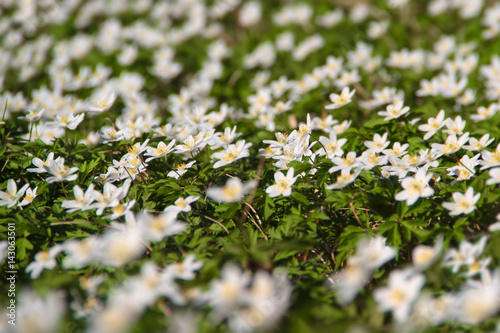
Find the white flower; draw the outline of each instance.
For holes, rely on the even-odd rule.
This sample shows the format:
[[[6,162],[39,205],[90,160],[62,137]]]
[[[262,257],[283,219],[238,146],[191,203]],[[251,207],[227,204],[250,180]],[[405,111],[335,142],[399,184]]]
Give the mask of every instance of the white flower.
[[[379,153],[383,151],[390,143],[390,141],[387,141],[388,133],[384,133],[381,137],[378,133],[375,133],[373,138],[373,142],[368,140],[364,142],[364,145],[369,149],[376,153]]]
[[[27,120],[25,121],[32,122],[32,123],[38,121],[42,116],[45,111],[45,109],[42,109],[38,111],[29,110],[25,111],[27,114],[26,116],[22,117],[18,117],[18,119]]]
[[[167,175],[169,177],[171,177],[177,179],[181,176],[186,173],[188,169],[192,167],[195,163],[197,161],[192,161],[188,163],[182,163],[176,166],[175,170],[170,171]]]
[[[174,205],[168,206],[165,210],[166,212],[170,212],[170,211],[178,213],[181,212],[187,212],[191,211],[191,207],[190,204],[197,201],[200,197],[198,196],[188,196],[187,198],[179,197],[174,203]]]
[[[91,101],[87,107],[88,112],[91,113],[99,113],[104,112],[110,109],[113,104],[114,103],[117,96],[115,93],[111,93],[111,95],[106,99],[95,98],[93,101]]]
[[[102,142],[106,143],[111,142],[118,141],[123,139],[125,135],[123,131],[119,130],[117,131],[114,127],[104,126],[99,130],[98,134],[100,135]]]
[[[340,170],[346,169],[350,170],[355,167],[359,167],[361,164],[359,160],[357,160],[356,156],[356,152],[348,152],[345,157],[335,157],[331,158],[332,162],[337,166],[331,167],[328,171],[329,173],[333,173]]]
[[[482,160],[481,162],[482,166],[480,170],[488,169],[488,168],[500,166],[500,144],[498,144],[495,151],[491,152],[486,150],[483,150],[481,154],[482,156]]]
[[[306,123],[300,123],[299,126],[299,130],[295,133],[298,133],[298,139],[300,140],[304,140],[308,139],[312,129],[311,117],[309,113],[308,112]],[[292,137],[293,131],[291,135],[290,133],[290,137]]]
[[[440,254],[443,242],[443,237],[439,237],[435,242],[434,246],[429,246],[420,244],[413,249],[412,253],[412,257],[413,265],[416,269],[420,270],[424,270],[428,268],[437,258]]]
[[[3,206],[7,205],[8,208],[11,208],[17,204],[19,199],[23,196],[26,190],[29,186],[28,182],[27,184],[25,184],[18,192],[16,183],[13,179],[9,179],[7,186],[7,191],[8,192],[0,191],[0,207]]]
[[[2,263],[6,257],[8,248],[9,245],[7,240],[3,241],[0,241],[0,263]]]
[[[63,263],[63,267],[67,269],[70,268],[79,268],[89,264],[93,262],[97,259],[97,252],[99,249],[99,244],[100,239],[96,236],[90,236],[80,240],[76,239],[72,239],[65,241],[62,246],[63,250],[66,254]]]
[[[194,272],[200,269],[204,264],[200,261],[195,261],[195,255],[191,254],[186,256],[182,262],[169,264],[165,269],[165,271],[171,274],[176,278],[184,280],[193,280],[195,276]]]
[[[369,23],[367,32],[368,36],[372,39],[376,39],[383,35],[386,31],[388,27],[389,22],[388,21],[384,21],[378,22],[373,21]]]
[[[490,177],[486,182],[487,185],[500,184],[500,168],[492,168],[494,169],[490,169],[488,173]]]
[[[365,151],[364,151],[359,160],[362,164],[361,166],[363,169],[370,170],[377,166],[381,166],[387,164],[389,160],[388,156],[380,154],[379,152],[374,152],[373,150],[369,149]]]
[[[27,189],[22,201],[18,204],[19,207],[28,205],[28,204],[32,202],[35,197],[37,196],[36,192],[37,192],[38,187],[35,187],[33,190],[30,188]]]
[[[420,168],[413,177],[408,177],[403,180],[401,184],[404,190],[396,194],[395,199],[399,201],[406,201],[408,205],[412,205],[421,197],[427,197],[431,196],[435,191],[429,186],[429,182],[432,177],[432,174],[426,174],[426,170],[424,168]]]
[[[64,181],[73,181],[77,179],[78,175],[73,173],[80,171],[78,167],[67,168],[64,164],[64,158],[59,157],[55,160],[50,160],[48,166],[44,166],[47,172],[51,174],[52,176],[46,179],[47,183],[50,183]]]
[[[135,198],[129,202],[123,203],[125,204],[119,203],[117,206],[111,207],[112,213],[111,215],[104,216],[104,218],[109,218],[107,219],[115,220],[120,217],[124,216],[132,212],[131,209],[135,204],[136,202]]]
[[[326,186],[326,189],[330,190],[331,189],[341,189],[354,182],[360,173],[362,169],[358,169],[351,173],[352,166],[350,167],[341,169],[341,173],[337,178],[336,183],[332,184]]]
[[[221,188],[217,187],[212,187],[207,190],[207,196],[212,200],[219,202],[229,203],[233,202],[237,202],[241,201],[246,194],[254,187],[256,186],[257,181],[253,180],[249,181],[244,184],[238,179],[231,178],[227,181],[225,186]]]
[[[462,120],[461,116],[457,116],[454,121],[450,119],[445,124],[447,128],[444,132],[449,134],[450,135],[461,135],[463,132],[464,127],[465,129],[466,121]]]
[[[452,266],[452,272],[457,273],[462,265],[468,266],[476,262],[478,257],[482,254],[487,241],[487,237],[483,236],[475,246],[467,241],[462,241],[459,246],[459,250],[453,249],[453,248],[448,251],[444,259],[443,266]]]
[[[328,133],[333,131],[333,125],[338,124],[338,121],[333,119],[332,115],[328,115],[328,116],[322,118],[318,117],[313,118],[312,123],[313,130],[314,129],[316,129],[321,130]]]
[[[459,192],[455,192],[452,194],[453,202],[444,202],[443,207],[451,211],[448,213],[453,216],[463,214],[468,214],[474,211],[476,207],[475,205],[480,197],[480,193],[474,194],[474,189],[471,187],[469,187],[466,192],[465,195]]]
[[[200,150],[204,147],[205,143],[202,139],[202,136],[200,135],[194,137],[190,134],[183,142],[183,143],[176,146],[174,152],[177,154],[189,154],[187,153],[195,154],[199,148]]]
[[[467,180],[471,178],[475,173],[474,168],[479,164],[478,160],[481,154],[478,154],[471,158],[467,155],[463,156],[457,166],[451,168],[447,168],[447,171],[449,171],[449,176],[458,176],[454,181],[450,184],[453,185],[458,181]]]
[[[98,202],[89,205],[88,209],[92,209],[97,208],[96,214],[101,216],[105,208],[111,208],[115,207],[119,205],[121,200],[125,198],[128,192],[131,183],[131,179],[127,179],[120,188],[110,183],[105,183],[103,189],[103,194],[95,190],[91,192],[92,198]]]
[[[456,302],[454,304],[454,316],[457,321],[463,323],[470,325],[474,325],[479,324],[490,317],[495,316],[500,308],[500,303],[499,299],[500,293],[500,270],[498,269],[492,272],[487,269],[481,276],[481,281],[469,279],[467,286],[458,293]]]
[[[402,144],[398,142],[395,142],[392,149],[385,149],[381,152],[384,154],[390,156],[400,157],[406,154],[407,154],[407,149],[409,148],[409,144],[405,143],[407,144],[400,145]]]
[[[327,157],[332,158],[335,156],[342,156],[344,151],[340,148],[347,142],[347,139],[341,139],[337,140],[337,136],[336,136],[335,132],[330,132],[329,138],[322,136],[318,139],[322,145],[322,149],[321,147],[316,153],[321,156],[325,155],[325,148]]]
[[[167,296],[175,305],[183,305],[185,302],[185,298],[181,293],[178,285],[174,283],[174,276],[169,272],[160,270],[153,262],[147,262],[142,265],[140,275],[129,279],[126,284],[126,290],[130,302],[142,308],[150,306],[161,296]]]
[[[293,167],[288,170],[286,177],[281,171],[277,171],[274,175],[275,183],[274,185],[270,186],[266,189],[266,193],[268,193],[270,197],[276,197],[280,195],[286,196],[290,196],[291,192],[291,187],[295,182],[298,176],[294,177],[294,169]]]
[[[400,117],[408,112],[410,108],[408,107],[403,107],[403,101],[399,101],[392,104],[387,105],[386,110],[387,111],[382,111],[377,113],[380,114],[378,115],[385,116],[384,120],[386,121],[399,118]]]
[[[382,236],[376,236],[368,239],[363,239],[358,243],[357,248],[358,255],[359,255],[363,262],[365,267],[372,270],[375,270],[383,265],[387,262],[395,257],[397,252],[395,248],[391,246],[386,245],[386,238]]]
[[[44,251],[38,252],[35,256],[35,261],[31,262],[26,268],[26,273],[30,273],[32,279],[38,278],[44,269],[53,269],[57,264],[55,258],[63,249],[61,245],[55,245],[48,251]]]
[[[444,110],[441,110],[438,114],[436,118],[429,118],[427,124],[418,126],[420,127],[417,128],[422,131],[427,132],[424,136],[424,140],[428,140],[431,137],[448,122],[444,120],[445,114]]]
[[[231,129],[230,127],[226,127],[223,133],[218,132],[213,135],[208,142],[208,143],[212,149],[217,149],[222,147],[226,147],[234,141],[237,137],[241,136],[241,133],[236,133],[237,127],[235,126]]]
[[[499,109],[500,109],[500,105],[495,103],[489,105],[488,108],[481,106],[477,109],[477,114],[474,114],[470,116],[471,120],[477,122],[489,119],[494,116]]]
[[[251,155],[250,154],[248,149],[253,143],[246,143],[245,140],[240,140],[235,144],[231,144],[225,149],[221,152],[218,152],[211,155],[211,158],[215,159],[219,159],[219,161],[215,162],[213,168],[215,169],[224,166],[233,162],[237,160]]]
[[[239,24],[243,27],[248,27],[258,23],[262,16],[262,12],[261,3],[257,1],[252,1],[244,3],[238,14],[238,20]]]
[[[139,229],[135,228],[120,230],[109,228],[102,237],[99,243],[100,247],[97,251],[97,259],[104,265],[114,267],[118,267],[126,264],[138,257],[144,252],[146,248]],[[147,241],[150,239],[143,239]]]
[[[162,240],[166,237],[180,233],[186,230],[186,223],[177,220],[178,212],[168,211],[155,216],[145,212],[140,213],[137,217],[137,224],[142,236],[144,240],[157,242]]]
[[[50,161],[54,159],[54,152],[52,152],[46,157],[48,158],[44,161],[39,158],[33,158],[32,163],[32,164],[36,166],[36,168],[27,168],[28,173],[29,172],[42,173],[46,173],[47,171],[46,167],[48,167],[50,163]]]
[[[469,133],[468,132],[457,138],[456,134],[449,135],[446,140],[444,144],[433,143],[431,146],[432,147],[431,154],[437,157],[441,156],[444,154],[448,155],[456,152],[467,142],[469,137]]]
[[[40,297],[38,293],[28,288],[23,288],[19,294],[16,306],[16,324],[15,329],[10,330],[3,326],[1,331],[27,332],[38,332],[42,333],[57,332],[62,318],[64,318],[66,311],[65,293],[61,290],[57,291],[52,291],[48,290],[44,293],[44,297]]]
[[[127,156],[128,160],[132,159],[130,158],[138,157],[141,153],[147,149],[147,144],[148,144],[150,140],[148,139],[142,143],[137,143],[127,149],[128,153],[124,155]]]
[[[396,321],[402,323],[406,321],[410,312],[412,303],[417,299],[425,282],[425,277],[420,274],[412,276],[408,271],[395,270],[390,273],[388,287],[381,287],[374,291],[374,297],[378,304],[382,312],[391,311]]]
[[[342,89],[342,91],[340,95],[333,93],[329,95],[329,97],[333,104],[332,104],[325,106],[325,109],[336,109],[341,107],[349,103],[356,90],[355,89],[351,91],[350,90],[347,86]]]
[[[68,129],[73,130],[83,121],[85,115],[86,114],[82,113],[76,116],[73,115],[71,112],[69,116],[63,114],[59,114],[55,115],[55,121],[48,124],[51,124],[56,126],[68,128]]]
[[[351,120],[346,120],[339,124],[333,126],[333,131],[338,135],[342,134],[347,131],[347,130],[350,126],[352,122]]]
[[[213,307],[215,312],[221,317],[227,316],[227,314],[232,312],[244,299],[246,293],[245,291],[250,281],[250,277],[248,273],[242,272],[236,265],[228,263],[222,269],[222,274],[220,280],[212,281],[209,291],[207,293],[206,298]]]
[[[94,185],[91,183],[84,194],[83,190],[77,185],[73,186],[73,191],[75,196],[75,200],[64,200],[60,206],[64,208],[69,210],[66,212],[71,213],[81,210],[83,211],[93,208],[89,205],[96,199],[93,195],[94,189]]]
[[[463,149],[470,151],[477,151],[482,150],[489,145],[495,140],[493,139],[489,139],[489,133],[485,134],[478,140],[476,138],[472,137],[469,138],[469,145],[465,145],[464,144]]]

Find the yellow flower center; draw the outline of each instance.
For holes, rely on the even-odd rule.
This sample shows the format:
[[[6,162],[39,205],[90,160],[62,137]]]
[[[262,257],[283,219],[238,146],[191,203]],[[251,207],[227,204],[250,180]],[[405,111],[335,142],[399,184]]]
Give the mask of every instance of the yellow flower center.
[[[469,270],[474,273],[479,272],[480,268],[480,266],[479,262],[475,261],[473,261],[475,262],[469,265]]]
[[[106,100],[101,99],[96,102],[96,106],[99,108],[103,109],[107,107],[108,105],[108,101]]]
[[[113,212],[116,214],[123,214],[125,210],[124,206],[121,204],[119,204],[119,205],[113,208]]]
[[[178,171],[184,171],[186,168],[186,164],[184,163],[182,163],[177,166]]]
[[[138,147],[134,145],[134,146],[128,148],[128,153],[132,155],[137,155],[139,151],[139,147]]]
[[[405,293],[402,291],[398,289],[394,290],[393,289],[390,296],[392,301],[397,304],[402,303],[405,301]]]

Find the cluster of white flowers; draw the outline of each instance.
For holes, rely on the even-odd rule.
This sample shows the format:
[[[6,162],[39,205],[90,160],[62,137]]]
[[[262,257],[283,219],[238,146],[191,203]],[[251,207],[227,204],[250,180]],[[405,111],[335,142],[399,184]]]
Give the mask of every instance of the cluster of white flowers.
[[[480,259],[487,241],[487,237],[482,237],[476,245],[472,244],[467,241],[461,242],[458,250],[452,248],[442,257],[441,266],[445,267],[452,266],[452,273],[460,273],[462,266],[468,270],[459,274],[467,279],[458,293],[446,293],[434,298],[426,291],[421,292],[426,282],[425,271],[438,260],[442,251],[443,243],[443,238],[439,236],[433,246],[419,245],[412,250],[412,265],[404,269],[397,269],[390,272],[387,287],[380,287],[374,291],[373,296],[382,312],[391,311],[397,323],[401,324],[405,323],[405,328],[413,330],[420,330],[432,325],[438,325],[448,321],[456,321],[466,324],[476,324],[494,315],[500,308],[498,298],[500,294],[500,270],[488,270],[491,258]],[[375,270],[393,258],[396,253],[394,248],[385,245],[385,238],[378,236],[368,240],[363,238],[358,245],[357,254],[350,257],[345,268],[338,273],[331,276],[331,280],[336,291],[337,300],[342,304],[350,303],[362,287],[369,282]],[[475,279],[479,274],[480,280]]]

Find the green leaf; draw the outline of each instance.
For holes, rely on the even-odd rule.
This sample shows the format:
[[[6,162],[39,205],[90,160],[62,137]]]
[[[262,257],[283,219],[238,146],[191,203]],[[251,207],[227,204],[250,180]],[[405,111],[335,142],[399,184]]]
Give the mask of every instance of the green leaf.
[[[296,192],[292,192],[292,194],[291,194],[293,198],[302,203],[305,205],[309,205],[310,204],[307,198],[307,197],[300,193]]]
[[[275,212],[274,206],[274,202],[272,198],[266,195],[265,199],[264,210],[264,219],[267,220],[268,220],[271,215]]]

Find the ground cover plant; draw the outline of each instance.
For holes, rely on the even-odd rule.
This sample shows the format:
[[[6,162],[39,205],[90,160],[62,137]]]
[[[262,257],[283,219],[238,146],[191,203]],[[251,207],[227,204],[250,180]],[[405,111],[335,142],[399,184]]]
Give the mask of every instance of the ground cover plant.
[[[2,332],[396,332],[500,332],[500,140],[500,2],[484,0],[277,1],[205,0],[64,0],[0,1],[0,141],[0,259],[2,263]]]

